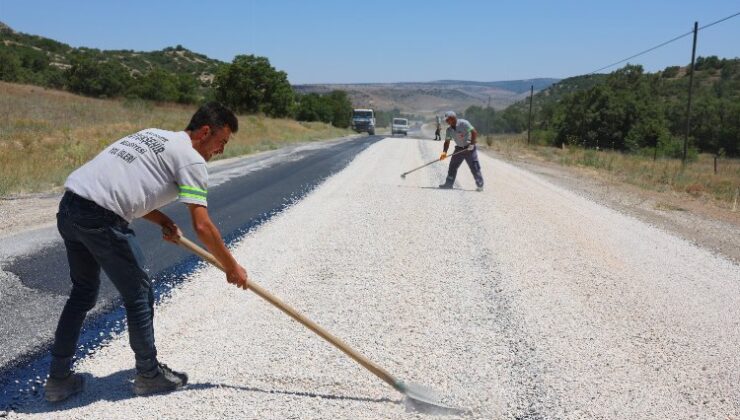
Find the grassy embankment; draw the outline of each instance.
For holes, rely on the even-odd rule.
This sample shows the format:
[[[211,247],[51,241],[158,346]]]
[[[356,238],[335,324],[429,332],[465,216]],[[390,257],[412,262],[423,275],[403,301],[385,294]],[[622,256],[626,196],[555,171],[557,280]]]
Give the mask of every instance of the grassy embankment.
[[[652,156],[631,155],[607,150],[600,151],[569,146],[564,149],[526,144],[526,134],[523,135],[492,135],[489,140],[481,143],[490,143],[490,148],[508,158],[531,158],[563,165],[590,168],[617,181],[637,186],[644,189],[662,192],[670,191],[675,193],[688,194],[696,198],[713,199],[723,208],[740,207],[740,202],[737,196],[740,189],[740,159],[719,158],[717,166],[717,174],[714,173],[714,155],[701,154],[697,160],[683,167],[679,159],[658,158],[654,162]]]
[[[174,130],[183,130],[197,107],[168,104],[162,105],[139,101],[93,99],[37,87],[0,82],[0,196],[23,193],[48,191],[60,188],[69,173],[94,156],[111,142],[140,129],[152,127]],[[303,123],[287,119],[272,119],[261,116],[239,116],[240,129],[232,138],[222,158],[277,148],[289,143],[339,137],[353,132],[322,123]]]

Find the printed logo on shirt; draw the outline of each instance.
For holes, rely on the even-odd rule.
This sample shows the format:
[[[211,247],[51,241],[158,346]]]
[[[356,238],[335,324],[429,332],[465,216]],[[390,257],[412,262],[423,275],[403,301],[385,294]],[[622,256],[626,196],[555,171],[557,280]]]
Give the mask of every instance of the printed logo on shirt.
[[[122,147],[112,147],[108,153],[119,157],[128,163],[133,162],[137,157],[125,149],[129,149],[143,155],[149,150],[156,154],[162,153],[165,149],[165,143],[170,140],[155,133],[148,131],[132,134],[119,141],[116,146],[124,146]]]
[[[118,157],[122,159],[126,162],[130,164],[132,162],[136,159],[136,156],[135,156],[128,152],[115,147],[114,147],[109,150],[109,153]]]
[[[165,149],[164,144],[169,140],[164,137],[148,131],[144,132],[140,132],[127,136],[127,138],[138,142],[147,147],[156,154],[162,153]]]

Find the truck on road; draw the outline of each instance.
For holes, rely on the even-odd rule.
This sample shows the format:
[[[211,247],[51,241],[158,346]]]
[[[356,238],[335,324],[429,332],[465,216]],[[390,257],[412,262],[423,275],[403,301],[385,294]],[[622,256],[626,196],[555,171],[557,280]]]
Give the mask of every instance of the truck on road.
[[[375,131],[376,121],[374,115],[374,111],[371,109],[354,109],[352,115],[351,125],[352,129],[358,132],[366,132],[370,135],[374,135]]]
[[[408,135],[409,128],[409,124],[408,119],[404,118],[393,118],[392,123],[392,135],[399,134],[403,134],[404,136]]]

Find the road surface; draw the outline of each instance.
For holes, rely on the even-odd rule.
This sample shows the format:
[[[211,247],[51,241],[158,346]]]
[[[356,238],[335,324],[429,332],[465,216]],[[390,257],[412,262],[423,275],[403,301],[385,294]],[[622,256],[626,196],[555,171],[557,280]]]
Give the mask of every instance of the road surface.
[[[560,188],[533,174],[487,156],[480,156],[487,187],[478,193],[469,170],[463,165],[454,191],[435,188],[445,177],[446,164],[433,165],[400,179],[400,174],[438,156],[440,142],[395,137],[372,144],[347,166],[296,203],[245,235],[233,249],[255,280],[401,379],[428,385],[444,395],[444,403],[466,409],[468,417],[483,418],[740,418],[740,266],[658,229]],[[295,322],[250,293],[229,286],[217,269],[203,267],[178,284],[158,305],[155,326],[161,361],[190,373],[190,385],[182,391],[142,399],[131,396],[132,358],[125,331],[76,365],[89,381],[84,394],[58,405],[49,405],[35,395],[9,413],[10,418],[424,418],[431,415],[411,410],[395,391]]]
[[[342,169],[361,151],[382,137],[377,136],[344,138],[331,141],[301,144],[244,158],[232,159],[214,163],[209,170],[209,212],[227,241],[235,239],[294,201],[299,199],[328,176]],[[0,242],[0,357],[0,409],[2,405],[7,381],[17,379],[16,366],[26,366],[40,355],[46,355],[59,316],[71,286],[64,247],[54,226],[3,238]],[[162,241],[159,229],[147,221],[137,220],[132,224],[148,262],[147,267],[157,286],[158,295],[165,294],[182,274],[192,270],[194,261],[183,251]],[[103,318],[88,324],[83,340],[84,347],[93,347],[123,320],[122,310],[112,315],[111,310],[120,306],[120,297],[108,280],[101,282],[101,291],[93,318]],[[163,208],[189,235],[193,236],[186,207],[178,202]]]

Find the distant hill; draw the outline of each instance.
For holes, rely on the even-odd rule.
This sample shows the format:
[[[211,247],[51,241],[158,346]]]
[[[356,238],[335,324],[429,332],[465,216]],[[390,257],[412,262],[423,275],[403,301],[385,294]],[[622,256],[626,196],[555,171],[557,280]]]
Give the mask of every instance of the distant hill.
[[[83,58],[98,63],[113,63],[122,65],[132,76],[142,75],[158,69],[180,76],[191,76],[200,81],[200,96],[204,97],[217,69],[223,62],[189,50],[179,45],[156,51],[104,50],[82,47],[75,47],[44,37],[17,32],[0,21],[0,80],[45,86],[55,88],[67,88],[67,82],[62,74],[77,59]],[[472,105],[488,106],[501,109],[527,97],[531,84],[537,92],[556,83],[558,79],[543,78],[539,79],[486,82],[447,80],[427,82],[293,85],[297,93],[326,93],[338,89],[347,91],[354,106],[369,106],[383,110],[399,109],[403,112],[424,115],[436,114],[450,109],[462,111]],[[3,66],[3,62],[14,60],[14,66]]]
[[[717,82],[733,83],[725,96],[739,97],[740,91],[734,86],[740,86],[740,58],[733,58],[721,59],[715,56],[707,57],[700,57],[696,60],[694,76],[694,91],[700,93],[716,89]],[[596,86],[606,84],[610,74],[591,74],[571,77],[560,80],[535,94],[535,110],[554,105],[569,95],[586,91]],[[661,85],[661,99],[667,101],[676,100],[685,101],[685,97],[688,87],[688,75],[689,65],[684,66],[671,66],[652,74],[656,77],[651,83]],[[523,100],[511,105],[514,108],[527,109],[529,100]]]
[[[625,151],[651,150],[655,155],[683,158],[689,83],[690,66],[671,66],[654,73],[645,72],[642,66],[629,64],[609,74],[584,75],[565,79],[534,95],[532,123],[534,139],[556,146],[572,143],[591,148],[613,148]],[[707,152],[730,156],[740,156],[740,58],[700,57],[696,59],[693,75],[692,104],[689,131],[689,147],[696,152]],[[491,126],[498,132],[523,132],[527,127],[529,103],[525,100],[512,105],[500,113],[501,119]]]
[[[104,50],[82,47],[76,48],[60,42],[44,37],[17,32],[4,23],[0,22],[0,50],[4,49],[9,50],[22,57],[22,60],[33,60],[41,62],[46,61],[46,65],[62,69],[68,68],[75,57],[83,56],[99,62],[115,61],[126,67],[132,74],[148,72],[156,68],[162,69],[175,74],[189,74],[204,82],[212,80],[216,68],[223,62],[189,50],[179,45],[156,51],[145,52],[129,50]]]
[[[449,109],[461,111],[473,105],[485,107],[490,104],[493,108],[502,109],[528,96],[530,88],[533,84],[536,92],[555,84],[559,79],[543,78],[525,80],[486,82],[451,80],[445,80],[426,82],[376,83],[340,84],[311,84],[295,85],[294,89],[301,93],[324,93],[336,89],[347,91],[354,105],[371,107],[379,109],[390,109],[397,108],[406,113],[425,114],[439,113]]]

